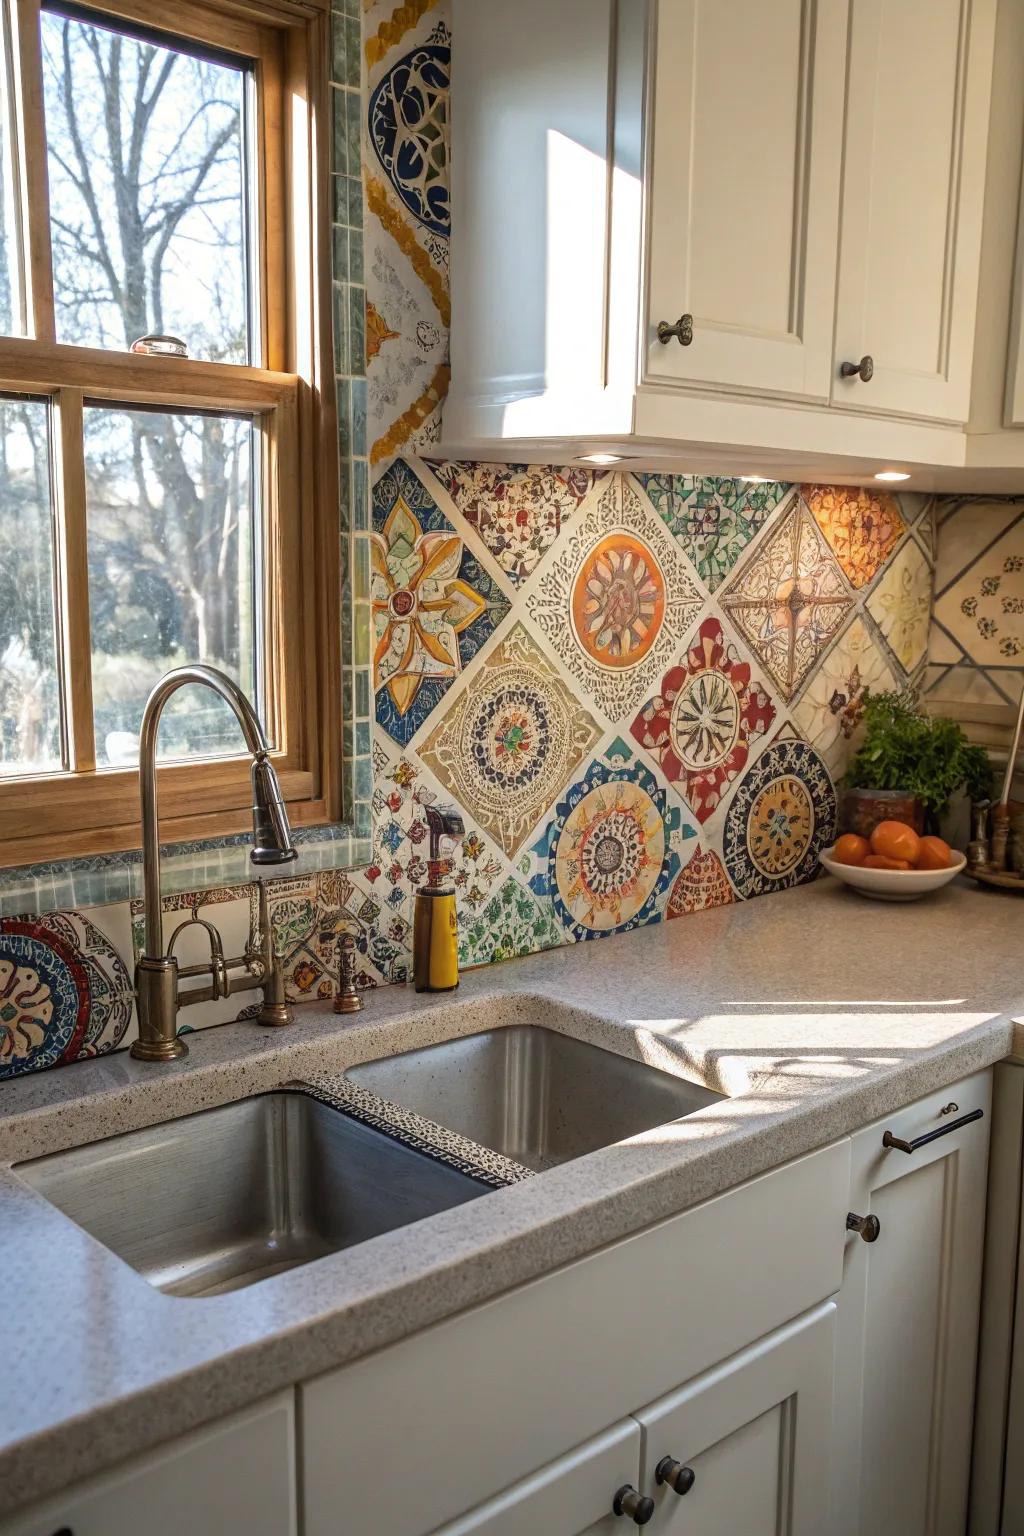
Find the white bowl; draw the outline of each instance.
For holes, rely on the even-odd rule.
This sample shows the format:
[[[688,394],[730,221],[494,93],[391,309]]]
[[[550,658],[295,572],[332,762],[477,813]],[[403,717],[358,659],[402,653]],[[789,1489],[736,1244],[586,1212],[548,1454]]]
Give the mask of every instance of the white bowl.
[[[967,859],[962,852],[952,851],[952,864],[945,870],[889,870],[843,864],[833,858],[834,848],[821,852],[820,863],[826,871],[862,894],[875,899],[898,902],[913,901],[945,886],[964,870]]]

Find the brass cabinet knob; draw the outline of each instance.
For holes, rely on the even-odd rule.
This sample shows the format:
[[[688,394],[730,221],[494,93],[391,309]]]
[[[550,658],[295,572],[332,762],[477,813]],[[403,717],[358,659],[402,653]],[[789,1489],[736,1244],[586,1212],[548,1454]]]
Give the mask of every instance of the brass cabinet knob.
[[[846,1219],[846,1227],[848,1231],[857,1232],[865,1242],[872,1243],[878,1239],[881,1230],[879,1218],[875,1215],[860,1216],[853,1212],[849,1212]]]
[[[664,320],[659,322],[657,328],[657,335],[659,342],[663,345],[667,345],[674,336],[682,346],[689,346],[693,339],[693,318],[691,314],[683,314],[673,325]]]
[[[644,1525],[650,1521],[655,1511],[655,1506],[652,1498],[642,1495],[629,1483],[619,1488],[614,1497],[613,1504],[613,1513],[617,1516],[629,1516],[637,1526]]]
[[[864,383],[869,382],[873,376],[874,365],[872,356],[865,354],[859,362],[843,361],[840,367],[840,375],[844,378],[858,377]]]
[[[679,1495],[684,1496],[691,1490],[695,1482],[695,1474],[692,1468],[667,1455],[660,1460],[655,1469],[655,1479],[658,1485],[666,1485]]]

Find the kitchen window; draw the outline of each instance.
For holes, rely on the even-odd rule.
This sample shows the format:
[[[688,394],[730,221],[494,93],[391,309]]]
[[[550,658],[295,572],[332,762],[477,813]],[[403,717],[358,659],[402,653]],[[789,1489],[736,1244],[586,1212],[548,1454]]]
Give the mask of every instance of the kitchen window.
[[[335,442],[330,335],[326,108],[329,11],[290,0],[161,5],[154,0],[120,0],[100,8],[34,0],[0,0],[3,60],[0,75],[0,864],[138,846],[137,738],[147,692],[168,667],[206,661],[237,679],[265,724],[293,822],[334,819],[339,805],[338,635],[329,580],[338,570]],[[168,707],[161,736],[161,807],[169,839],[217,835],[247,826],[248,768],[234,718],[209,692],[185,688]]]

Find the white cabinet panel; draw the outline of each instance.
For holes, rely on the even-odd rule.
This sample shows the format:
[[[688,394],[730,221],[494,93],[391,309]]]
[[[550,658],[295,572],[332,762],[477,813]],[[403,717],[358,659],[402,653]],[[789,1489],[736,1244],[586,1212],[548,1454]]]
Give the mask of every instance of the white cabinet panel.
[[[297,1536],[295,1469],[294,1393],[290,1390],[258,1406],[174,1442],[110,1474],[78,1487],[2,1527],[2,1536],[52,1536],[66,1527],[76,1536],[230,1536]]]
[[[840,1303],[839,1355],[842,1377],[837,1398],[835,1437],[839,1462],[833,1523],[836,1536],[874,1536],[890,1530],[904,1536],[962,1536],[966,1518],[985,1214],[991,1074],[986,1072],[932,1096],[861,1131],[853,1139],[852,1210],[877,1215],[882,1228],[875,1243],[849,1234]],[[940,1129],[979,1108],[985,1115],[909,1154],[882,1145],[886,1129],[907,1141]]]
[[[434,1536],[546,1536],[609,1536],[624,1529],[622,1520],[613,1513],[612,1505],[617,1491],[627,1484],[636,1489],[639,1483],[640,1427],[629,1419],[506,1490],[503,1494],[436,1532]]]
[[[652,382],[678,381],[827,399],[831,367],[842,111],[834,90],[843,73],[847,4],[836,0],[663,0],[658,9],[653,146],[650,192],[648,328],[645,377]],[[661,345],[655,333],[659,319],[674,322],[683,312],[693,315],[693,343]]]
[[[962,422],[968,418],[982,223],[995,0],[857,0],[851,9],[847,115],[836,335],[835,403],[859,409],[880,409]],[[874,359],[871,382],[839,377],[842,360],[858,361],[866,353]]]
[[[643,1488],[656,1496],[656,1528],[668,1536],[721,1536],[727,1532],[751,1536],[821,1536],[827,1528],[829,1497],[830,1416],[833,1391],[836,1307],[831,1301],[726,1362],[722,1366],[636,1415],[644,1429],[642,1465]],[[690,1468],[695,1480],[682,1496],[666,1485],[657,1488],[654,1469],[666,1455]]]

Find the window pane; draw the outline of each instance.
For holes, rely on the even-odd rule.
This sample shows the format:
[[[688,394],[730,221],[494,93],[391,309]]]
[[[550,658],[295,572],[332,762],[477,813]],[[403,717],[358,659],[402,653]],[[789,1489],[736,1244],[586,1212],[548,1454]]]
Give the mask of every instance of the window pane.
[[[136,762],[143,706],[150,689],[166,669],[199,660],[223,669],[238,681],[257,707],[257,660],[260,650],[261,613],[256,600],[258,536],[254,476],[259,462],[253,422],[236,417],[91,407],[85,411],[88,542],[94,712],[98,766],[117,766]],[[208,690],[188,688],[174,696],[165,710],[160,739],[162,759],[234,755],[243,750],[239,728],[229,708]]]
[[[11,69],[11,36],[9,12],[6,5],[0,4],[0,132],[0,335],[25,335],[27,331],[22,258],[19,169],[17,157]]]
[[[250,361],[247,290],[246,159],[243,130],[246,71],[146,41],[102,25],[50,11],[41,16],[57,335],[58,341],[122,349],[147,332],[171,333],[186,341],[191,357],[237,362]]]
[[[55,629],[52,513],[48,406],[38,401],[0,399],[0,739],[0,776],[58,770],[62,766],[59,691]]]

